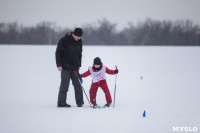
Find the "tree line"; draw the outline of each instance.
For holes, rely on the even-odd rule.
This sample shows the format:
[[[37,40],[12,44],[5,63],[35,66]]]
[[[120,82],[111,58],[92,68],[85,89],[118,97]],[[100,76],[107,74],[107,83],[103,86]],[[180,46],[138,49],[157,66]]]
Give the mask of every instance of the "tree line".
[[[117,24],[111,23],[105,19],[98,21],[97,25],[87,24],[82,27],[84,33],[82,39],[84,45],[148,45],[181,46],[200,46],[200,27],[198,24],[194,24],[191,20],[182,20],[172,21],[168,20],[164,21],[160,21],[149,19],[143,22],[140,22],[136,25],[129,23],[125,28],[120,31],[116,29]],[[16,22],[11,23],[0,23],[0,44],[25,44],[30,45],[28,44],[45,45],[53,45],[57,44],[60,38],[66,34],[66,32],[73,31],[73,28],[62,28],[58,27],[55,23],[49,22],[42,22],[34,26],[30,27],[26,27]]]

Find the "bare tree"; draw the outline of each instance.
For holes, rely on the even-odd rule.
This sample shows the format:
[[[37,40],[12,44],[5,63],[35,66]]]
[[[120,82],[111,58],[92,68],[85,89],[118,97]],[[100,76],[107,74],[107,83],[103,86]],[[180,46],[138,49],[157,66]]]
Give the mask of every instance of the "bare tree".
[[[117,25],[109,22],[108,20],[104,19],[97,22],[97,25],[91,24],[86,24],[83,28],[84,34],[83,38],[84,45],[196,45],[200,46],[200,29],[199,25],[195,24],[189,20],[165,21],[158,21],[148,18],[145,22],[140,22],[136,25],[133,25],[133,23],[129,23],[127,27],[120,31],[117,31],[116,28]],[[25,27],[20,25],[16,22],[12,23],[0,23],[0,44],[39,44],[37,45],[46,44],[50,45],[53,44],[57,44],[60,37],[64,36],[68,32],[73,30],[68,28],[63,29],[59,27],[54,23],[48,22],[42,22],[32,27]]]

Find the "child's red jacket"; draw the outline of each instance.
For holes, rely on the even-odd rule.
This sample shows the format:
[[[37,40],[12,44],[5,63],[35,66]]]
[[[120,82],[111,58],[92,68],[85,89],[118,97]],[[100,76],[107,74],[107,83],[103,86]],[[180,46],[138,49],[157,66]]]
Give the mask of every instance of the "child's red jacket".
[[[113,75],[116,74],[115,70],[110,70],[110,69],[106,67],[106,73],[109,74]],[[86,77],[92,74],[90,72],[89,70],[80,75],[82,77]],[[94,68],[91,69],[95,72],[96,72],[98,71],[94,70]],[[99,69],[99,71],[100,71],[100,70]]]

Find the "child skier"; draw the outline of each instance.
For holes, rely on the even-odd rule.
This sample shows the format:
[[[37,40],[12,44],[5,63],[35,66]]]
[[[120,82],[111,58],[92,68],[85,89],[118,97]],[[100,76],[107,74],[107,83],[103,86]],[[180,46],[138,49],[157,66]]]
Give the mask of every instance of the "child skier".
[[[105,107],[109,107],[112,102],[112,100],[109,89],[108,88],[106,80],[105,73],[113,75],[118,73],[118,69],[116,68],[115,70],[111,70],[109,69],[105,66],[104,66],[99,57],[97,57],[94,59],[94,63],[93,66],[89,67],[88,71],[87,71],[79,76],[84,77],[86,77],[90,75],[91,75],[92,79],[93,78],[91,86],[89,93],[90,93],[90,100],[93,105],[93,108],[97,108],[98,106],[96,102],[96,94],[99,87],[101,87],[105,94],[106,99],[107,103],[106,102]]]

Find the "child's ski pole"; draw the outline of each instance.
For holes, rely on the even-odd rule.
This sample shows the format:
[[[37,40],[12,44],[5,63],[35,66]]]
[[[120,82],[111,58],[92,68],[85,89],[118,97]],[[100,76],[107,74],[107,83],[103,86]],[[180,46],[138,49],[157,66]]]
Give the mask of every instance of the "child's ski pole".
[[[91,108],[92,106],[85,91],[78,77],[78,75],[76,71],[74,71],[76,76],[77,76],[79,82],[86,97],[90,105]]]
[[[114,94],[114,98],[113,109],[115,104],[115,99],[116,89],[116,85],[117,75],[116,73],[115,80],[115,85]],[[115,66],[117,70],[117,66],[115,64]]]

